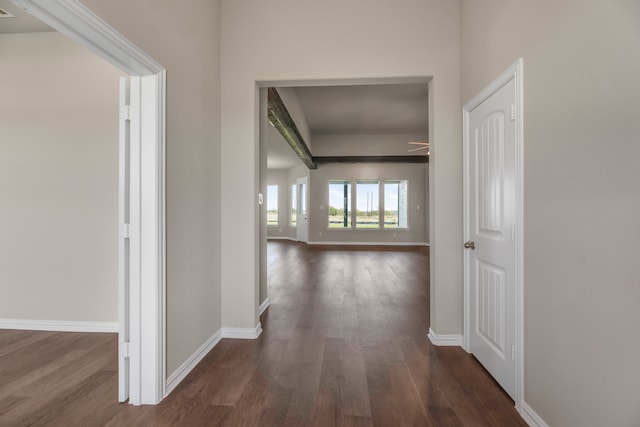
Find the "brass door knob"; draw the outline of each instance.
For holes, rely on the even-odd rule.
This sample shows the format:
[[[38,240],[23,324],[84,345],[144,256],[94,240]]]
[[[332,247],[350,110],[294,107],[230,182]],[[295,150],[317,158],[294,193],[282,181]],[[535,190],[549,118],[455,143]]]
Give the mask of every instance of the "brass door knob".
[[[475,248],[475,242],[473,241],[469,241],[463,244],[465,248],[474,250]]]

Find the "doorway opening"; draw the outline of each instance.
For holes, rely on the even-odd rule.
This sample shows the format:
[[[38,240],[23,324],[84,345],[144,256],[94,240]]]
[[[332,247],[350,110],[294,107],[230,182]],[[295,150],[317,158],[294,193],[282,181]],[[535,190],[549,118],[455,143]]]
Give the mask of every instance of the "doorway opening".
[[[267,275],[267,240],[291,240],[312,245],[409,246],[429,246],[429,183],[428,146],[431,116],[429,90],[431,79],[427,77],[346,80],[258,82],[260,119],[259,132],[259,192],[265,194],[267,185],[278,186],[278,222],[267,225],[265,207],[259,206],[259,315],[269,306]],[[309,159],[301,160],[291,148],[292,144],[279,128],[281,124],[271,123],[271,111],[266,99],[274,87],[296,127],[290,133],[305,141],[313,160],[317,160],[317,169],[309,169]]]
[[[121,109],[121,122],[128,122],[127,153],[120,152],[120,159],[128,157],[127,170],[121,171],[119,191],[121,206],[125,199],[129,210],[128,221],[113,229],[115,239],[126,240],[127,253],[121,256],[119,279],[120,295],[118,300],[119,357],[130,370],[120,369],[120,401],[128,400],[133,405],[158,403],[165,395],[165,266],[165,164],[164,160],[165,146],[165,72],[163,67],[131,43],[79,2],[43,2],[36,0],[12,0],[20,9],[99,56],[130,77],[129,107]],[[124,126],[120,126],[122,139]]]

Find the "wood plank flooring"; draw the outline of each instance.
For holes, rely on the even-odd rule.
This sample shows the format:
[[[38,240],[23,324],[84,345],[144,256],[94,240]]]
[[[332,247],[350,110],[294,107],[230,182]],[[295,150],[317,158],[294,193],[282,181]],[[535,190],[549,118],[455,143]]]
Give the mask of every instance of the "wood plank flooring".
[[[270,308],[261,317],[264,332],[258,340],[222,340],[173,393],[157,406],[136,407],[117,403],[117,336],[110,334],[59,333],[0,330],[0,426],[385,426],[526,426],[513,407],[513,403],[472,356],[457,348],[436,348],[425,338],[429,323],[428,254],[427,248],[399,248],[392,250],[365,248],[316,247],[290,242],[268,242],[268,259]]]

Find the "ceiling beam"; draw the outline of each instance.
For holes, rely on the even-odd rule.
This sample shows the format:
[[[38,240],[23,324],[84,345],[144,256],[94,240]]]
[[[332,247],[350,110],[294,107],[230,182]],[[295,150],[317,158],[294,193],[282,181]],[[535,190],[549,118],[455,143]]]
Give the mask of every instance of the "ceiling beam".
[[[277,91],[275,87],[268,87],[268,118],[270,123],[276,128],[291,147],[305,165],[310,169],[316,169],[317,166],[310,151]]]
[[[313,157],[313,161],[317,164],[354,163],[429,163],[429,156],[425,155],[385,155],[383,156],[317,156]]]

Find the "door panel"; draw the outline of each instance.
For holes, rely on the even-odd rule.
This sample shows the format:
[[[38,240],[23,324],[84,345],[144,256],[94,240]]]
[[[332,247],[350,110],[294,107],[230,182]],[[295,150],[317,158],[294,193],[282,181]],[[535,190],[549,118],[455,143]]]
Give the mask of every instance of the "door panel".
[[[474,243],[468,250],[468,261],[466,266],[468,270],[470,303],[470,350],[511,397],[515,398],[515,223],[516,204],[515,193],[516,135],[515,118],[512,114],[515,103],[515,80],[510,81],[470,112],[468,129],[469,155],[466,186],[468,190],[466,204],[468,219],[467,229],[469,233],[468,239]]]
[[[308,240],[308,194],[307,177],[302,177],[297,180],[298,194],[298,204],[297,227],[297,240],[306,243]]]

